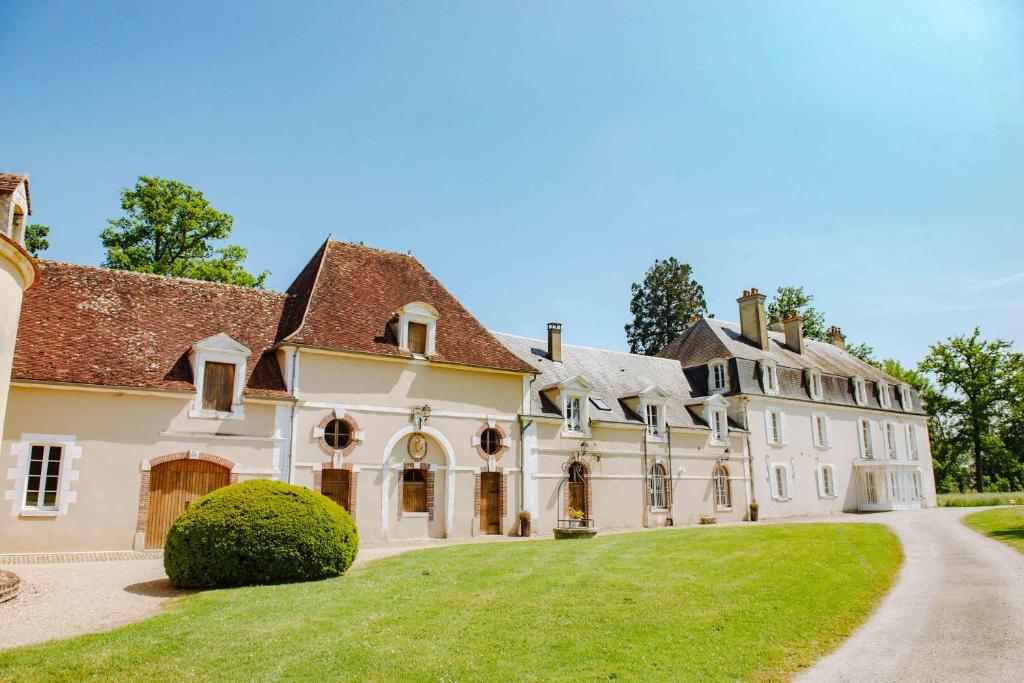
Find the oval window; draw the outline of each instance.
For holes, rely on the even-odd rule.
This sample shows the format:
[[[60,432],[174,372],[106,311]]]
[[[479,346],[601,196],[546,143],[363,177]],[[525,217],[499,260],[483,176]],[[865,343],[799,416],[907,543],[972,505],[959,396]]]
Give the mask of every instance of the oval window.
[[[502,447],[502,437],[500,432],[494,428],[487,428],[482,433],[480,439],[480,446],[482,451],[488,455],[496,455]]]
[[[351,443],[351,430],[348,424],[342,419],[334,419],[329,422],[324,429],[324,438],[328,446],[335,450],[340,450],[345,448]]]

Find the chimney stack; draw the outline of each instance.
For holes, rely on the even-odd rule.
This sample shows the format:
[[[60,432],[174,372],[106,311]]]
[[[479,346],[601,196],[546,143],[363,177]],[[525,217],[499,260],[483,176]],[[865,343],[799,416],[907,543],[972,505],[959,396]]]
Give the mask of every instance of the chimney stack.
[[[562,362],[561,323],[552,322],[547,324],[548,353],[549,359],[555,362]]]
[[[799,354],[803,354],[805,348],[802,324],[802,317],[792,310],[783,317],[782,321],[787,346],[793,351]]]
[[[755,288],[744,291],[742,296],[738,298],[741,334],[763,351],[767,351],[769,347],[769,339],[765,307],[766,297]]]
[[[841,332],[840,328],[833,326],[829,328],[828,334],[829,342],[838,348],[845,351],[846,347],[845,339]]]

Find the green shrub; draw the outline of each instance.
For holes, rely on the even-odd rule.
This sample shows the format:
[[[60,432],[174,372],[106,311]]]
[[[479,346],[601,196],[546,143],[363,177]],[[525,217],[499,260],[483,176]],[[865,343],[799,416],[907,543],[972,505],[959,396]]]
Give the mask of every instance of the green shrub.
[[[340,575],[350,567],[356,556],[358,539],[354,522],[343,508],[322,495],[302,487],[269,480],[252,480],[219,489],[197,500],[173,522],[167,538],[164,555],[164,566],[173,586],[202,588],[315,580]]]

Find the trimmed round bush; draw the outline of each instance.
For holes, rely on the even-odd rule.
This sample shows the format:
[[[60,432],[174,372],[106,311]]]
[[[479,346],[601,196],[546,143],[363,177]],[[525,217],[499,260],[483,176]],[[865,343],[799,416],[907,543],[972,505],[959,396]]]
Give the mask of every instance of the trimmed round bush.
[[[173,523],[169,531],[164,552],[164,566],[172,584],[178,587],[205,588],[314,580],[341,575],[350,567],[357,553],[358,537],[354,522],[344,508],[324,496],[303,487],[270,480],[251,480],[218,489],[195,501]]]

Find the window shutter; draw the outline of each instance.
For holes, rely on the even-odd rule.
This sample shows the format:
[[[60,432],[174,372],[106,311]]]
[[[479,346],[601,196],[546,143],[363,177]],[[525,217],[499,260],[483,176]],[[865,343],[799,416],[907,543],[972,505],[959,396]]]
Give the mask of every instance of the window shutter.
[[[832,443],[832,439],[830,423],[830,419],[828,415],[824,416],[824,421],[826,433],[826,445],[831,447]]]
[[[772,415],[771,410],[765,410],[764,414],[765,420],[766,435],[766,439],[768,443],[773,443]]]
[[[324,427],[314,426],[313,429],[313,436],[316,440],[324,437],[325,431]]]
[[[772,465],[769,469],[770,477],[770,486],[772,498],[776,500],[780,499],[778,492],[779,487],[777,477],[778,471],[776,466]]]
[[[818,465],[816,469],[817,480],[819,497],[825,497],[824,472],[824,465]]]
[[[818,416],[813,413],[811,417],[812,435],[812,441],[814,446],[818,446],[821,442]]]
[[[410,352],[418,354],[426,354],[427,330],[427,325],[422,323],[408,322],[408,347]]]
[[[203,409],[229,413],[232,409],[234,395],[235,365],[231,363],[205,361],[202,396],[203,400]]]

